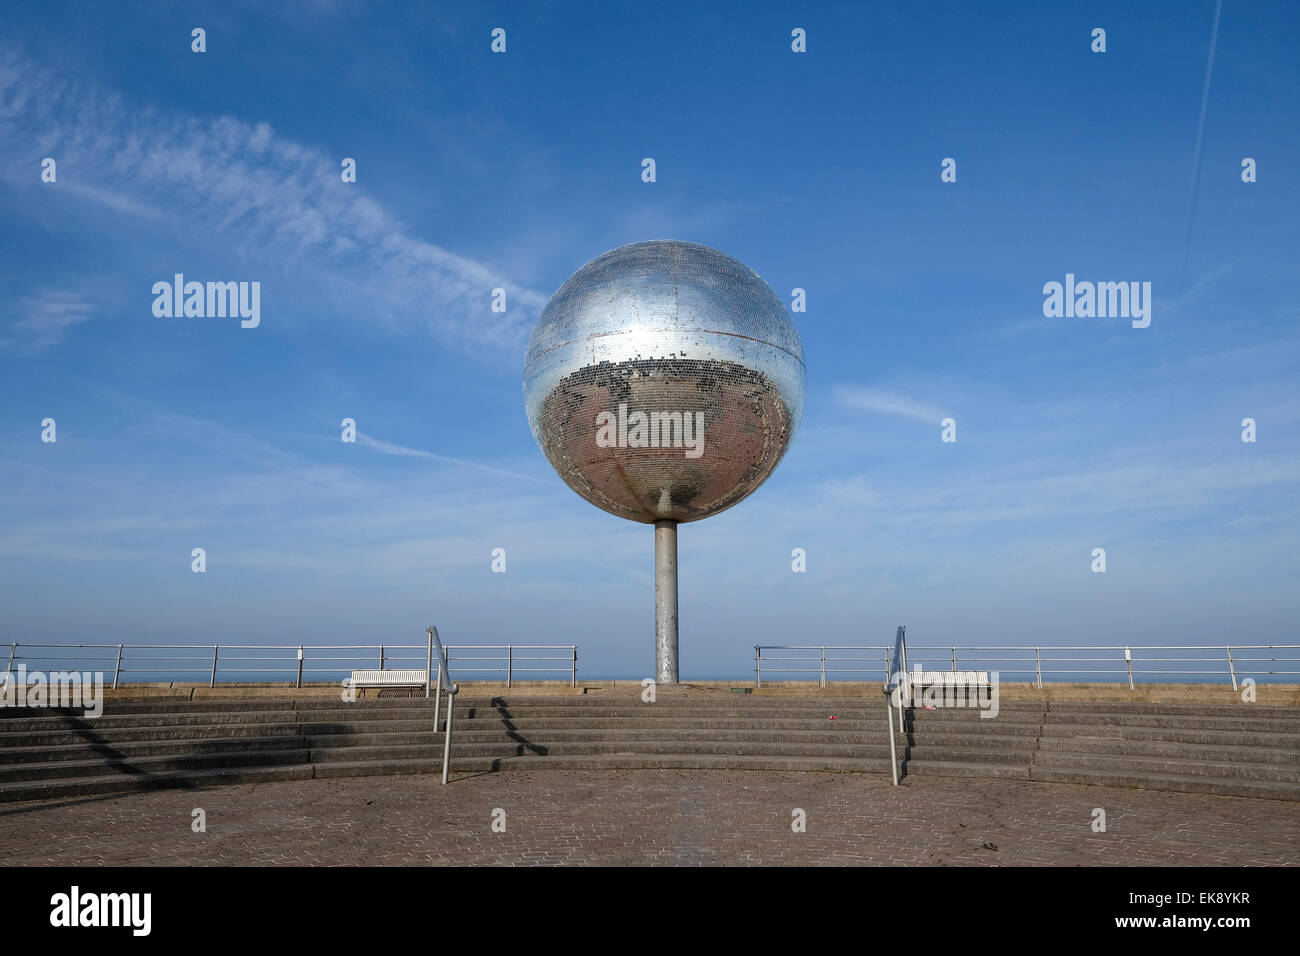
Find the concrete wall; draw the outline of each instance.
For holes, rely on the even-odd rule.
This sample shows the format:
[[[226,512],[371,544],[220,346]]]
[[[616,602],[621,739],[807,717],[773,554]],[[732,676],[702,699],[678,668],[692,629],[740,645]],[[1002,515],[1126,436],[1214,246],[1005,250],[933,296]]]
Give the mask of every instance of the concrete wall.
[[[1229,684],[1140,684],[1132,691],[1126,684],[1045,682],[1041,690],[1033,682],[1003,682],[998,686],[1001,701],[1055,701],[1197,702],[1220,705],[1244,704],[1240,691],[1234,691]],[[161,682],[157,683],[123,683],[117,690],[105,689],[106,699],[171,699],[184,700],[262,698],[328,699],[340,697],[342,689],[337,682],[306,682],[298,689],[292,683],[264,682],[257,683],[223,682],[210,689],[206,683]],[[732,693],[746,692],[750,696],[793,698],[818,697],[882,697],[881,685],[875,682],[831,682],[823,689],[814,681],[769,681],[757,689],[753,681],[705,681],[658,688],[659,693],[703,692]],[[470,697],[543,695],[554,696],[593,694],[640,694],[641,681],[596,681],[580,681],[575,689],[566,681],[515,681],[511,688],[498,681],[460,681],[461,693]],[[1300,706],[1300,684],[1256,684],[1255,703],[1278,706]],[[374,699],[379,693],[373,690],[358,692],[360,699]]]

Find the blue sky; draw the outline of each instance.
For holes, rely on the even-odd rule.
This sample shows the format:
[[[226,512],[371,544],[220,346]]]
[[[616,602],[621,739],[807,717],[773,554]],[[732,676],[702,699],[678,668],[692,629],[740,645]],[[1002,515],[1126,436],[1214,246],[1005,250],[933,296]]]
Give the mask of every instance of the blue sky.
[[[1192,179],[1214,2],[974,5],[555,3],[393,5],[339,2],[273,4],[6,4],[0,16],[0,569],[5,641],[414,642],[435,622],[448,643],[577,643],[586,675],[637,677],[652,671],[652,532],[588,506],[556,478],[530,436],[519,391],[526,337],[550,294],[582,263],[624,242],[671,237],[712,245],[754,267],[783,298],[805,287],[809,310],[796,316],[809,371],[805,419],[789,453],[768,483],[736,509],[681,529],[682,677],[745,676],[756,644],[888,644],[898,623],[915,643],[1296,643],[1300,416],[1297,303],[1300,7],[1288,2],[1224,3],[1205,114],[1199,181]],[[190,279],[261,282],[261,323],[153,316],[151,285],[180,271]],[[1149,329],[1118,318],[1044,318],[1042,285],[1070,274],[1091,281],[1151,281],[1154,301]],[[340,442],[342,418],[355,418],[363,440]],[[940,418],[957,420],[957,443],[940,442]],[[190,572],[191,548],[207,549],[207,573]],[[492,28],[507,30],[507,53],[490,53]],[[492,288],[507,288],[507,313],[490,311]],[[357,183],[339,180],[343,157],[357,159]],[[1090,52],[1092,28],[1107,29],[1107,52]],[[808,53],[790,51],[792,28],[806,29]],[[1258,182],[1241,182],[1242,157],[1257,160]],[[1242,418],[1257,419],[1258,442],[1241,442]],[[193,27],[207,30],[207,53],[190,52]],[[40,442],[43,418],[57,420],[57,444]],[[957,159],[957,182],[939,182],[944,157]],[[1107,549],[1107,573],[1092,573],[1092,548]],[[791,573],[794,547],[807,550],[807,574]],[[57,160],[57,182],[41,182],[42,158]],[[657,183],[640,181],[645,156],[656,158]],[[495,547],[507,549],[507,573],[490,571]]]

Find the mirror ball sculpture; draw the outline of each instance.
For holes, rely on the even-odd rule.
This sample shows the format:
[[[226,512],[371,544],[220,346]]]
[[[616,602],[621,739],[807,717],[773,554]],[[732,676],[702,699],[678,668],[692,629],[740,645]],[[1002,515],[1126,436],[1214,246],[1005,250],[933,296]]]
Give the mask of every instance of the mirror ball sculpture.
[[[551,296],[532,334],[526,354],[523,387],[526,412],[535,439],[561,478],[585,500],[617,516],[655,526],[656,608],[656,681],[678,682],[677,525],[711,516],[740,502],[762,484],[782,458],[801,419],[806,375],[800,339],[784,302],[750,267],[707,246],[672,240],[656,240],[620,246],[582,266]]]

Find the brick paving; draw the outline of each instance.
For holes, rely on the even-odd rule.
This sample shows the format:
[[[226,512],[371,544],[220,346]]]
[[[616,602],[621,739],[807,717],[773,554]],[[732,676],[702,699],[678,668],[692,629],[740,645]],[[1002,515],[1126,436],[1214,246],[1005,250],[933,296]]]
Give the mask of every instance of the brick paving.
[[[1286,802],[1177,793],[978,779],[911,778],[899,789],[877,775],[738,771],[535,771],[456,775],[449,787],[428,775],[332,779],[114,795],[0,805],[0,865],[532,865],[587,864],[621,865],[884,864],[961,865],[1295,865],[1300,862],[1300,806]],[[195,833],[190,826],[193,808],[206,810],[207,833]],[[806,810],[807,832],[791,832],[792,809]],[[1105,809],[1107,833],[1092,833],[1093,809]],[[492,832],[493,810],[505,810],[505,832]]]

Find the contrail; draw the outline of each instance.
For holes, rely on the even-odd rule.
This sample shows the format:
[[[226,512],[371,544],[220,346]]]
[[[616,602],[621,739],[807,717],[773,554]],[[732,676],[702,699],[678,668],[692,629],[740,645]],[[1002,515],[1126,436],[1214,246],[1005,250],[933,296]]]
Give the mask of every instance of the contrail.
[[[1189,216],[1185,238],[1181,283],[1185,286],[1190,249],[1190,244],[1196,212],[1197,196],[1199,189],[1199,174],[1201,158],[1204,126],[1207,108],[1222,0],[1216,0],[1204,82],[1202,100],[1196,138]]]
[[[554,487],[554,481],[475,462],[441,455],[422,450],[409,448],[374,438],[358,431],[355,435],[361,444],[375,449],[386,454],[429,459],[481,470],[518,479]]]

